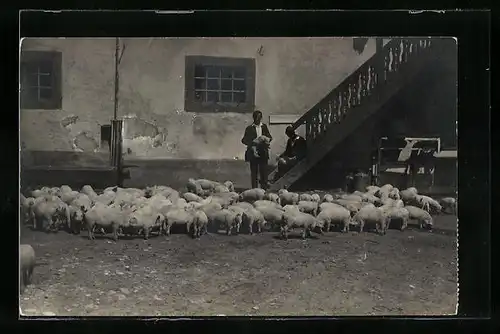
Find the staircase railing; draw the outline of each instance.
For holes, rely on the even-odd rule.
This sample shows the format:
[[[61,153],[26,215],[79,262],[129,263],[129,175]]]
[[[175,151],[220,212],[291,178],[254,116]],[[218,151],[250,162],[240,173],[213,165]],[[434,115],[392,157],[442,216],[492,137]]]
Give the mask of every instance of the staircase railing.
[[[396,76],[399,69],[428,51],[434,43],[430,38],[406,38],[404,39],[392,39],[378,52],[365,62],[292,125],[295,130],[305,124],[307,145],[310,150],[314,145],[333,125],[338,124],[350,113],[355,111],[356,107],[362,104],[378,90]]]

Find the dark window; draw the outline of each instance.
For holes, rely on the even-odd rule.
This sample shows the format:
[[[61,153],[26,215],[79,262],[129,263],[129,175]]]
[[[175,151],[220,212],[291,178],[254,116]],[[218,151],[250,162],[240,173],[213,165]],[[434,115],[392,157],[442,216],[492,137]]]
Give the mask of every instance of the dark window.
[[[186,63],[185,90],[185,110],[195,112],[216,112],[220,111],[241,112],[252,112],[254,108],[255,92],[255,60],[251,58],[225,58],[202,56],[186,56]]]
[[[46,51],[24,51],[21,55],[20,81],[21,105],[21,109],[61,109],[62,105],[61,84],[61,59],[62,57],[60,52]]]

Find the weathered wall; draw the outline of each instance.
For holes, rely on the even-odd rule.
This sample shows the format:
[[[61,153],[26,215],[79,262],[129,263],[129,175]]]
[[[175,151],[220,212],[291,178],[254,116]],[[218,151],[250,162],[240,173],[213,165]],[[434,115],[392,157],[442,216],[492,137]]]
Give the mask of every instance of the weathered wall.
[[[41,151],[81,151],[92,152],[99,148],[100,125],[109,123],[113,116],[114,44],[110,39],[88,39],[60,38],[34,39],[23,39],[22,50],[26,51],[45,50],[56,50],[62,52],[62,110],[20,110],[21,147],[26,150]]]
[[[363,53],[359,55],[352,49],[352,38],[213,38],[207,39],[187,38],[171,39],[121,39],[125,47],[120,67],[119,117],[133,116],[125,125],[127,158],[177,158],[226,159],[243,158],[244,147],[240,142],[245,126],[251,123],[251,114],[219,113],[189,113],[184,111],[184,63],[186,55],[200,55],[230,57],[251,57],[256,59],[256,108],[262,110],[267,123],[269,113],[301,114],[306,111],[374,53],[375,43],[373,39],[368,42]],[[57,50],[62,52],[62,73],[63,101],[61,110],[21,110],[21,135],[22,147],[27,150],[56,151],[67,151],[80,150],[91,153],[99,147],[100,125],[108,124],[113,114],[114,83],[114,39],[24,39],[22,46],[23,50]],[[283,129],[272,129],[275,140],[272,146],[273,155],[280,152],[284,143]]]
[[[374,53],[375,41],[370,41],[360,56],[352,48],[352,39],[310,38],[275,38],[271,39],[253,38],[238,39],[234,38],[183,39],[123,39],[126,48],[120,67],[120,115],[138,117],[126,125],[127,146],[130,158],[158,158],[243,159],[244,147],[240,142],[245,126],[251,123],[251,115],[235,113],[193,113],[184,111],[184,60],[186,55],[197,55],[251,58],[256,58],[256,108],[262,110],[266,122],[269,114],[300,114],[306,111]],[[274,139],[271,149],[272,156],[280,151],[285,140],[282,129],[272,129]],[[159,127],[158,131],[149,125],[144,126],[144,131],[136,131],[137,127],[143,125],[143,120]]]

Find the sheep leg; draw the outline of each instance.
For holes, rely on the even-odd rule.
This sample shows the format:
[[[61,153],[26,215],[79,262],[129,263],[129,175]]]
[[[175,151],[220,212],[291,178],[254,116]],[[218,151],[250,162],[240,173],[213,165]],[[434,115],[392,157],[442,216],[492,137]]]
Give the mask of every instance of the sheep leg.
[[[307,228],[304,228],[301,233],[301,237],[304,241],[306,239],[307,235]]]
[[[115,242],[118,241],[118,227],[115,223],[112,227],[112,238]]]
[[[402,222],[401,226],[400,231],[404,231],[406,228],[408,224],[408,223],[407,219],[403,219]]]
[[[249,226],[249,234],[252,235],[253,235],[253,222],[249,222],[248,224]]]
[[[282,227],[280,233],[280,234],[282,238],[282,239],[286,240],[288,239],[288,235],[286,227]]]
[[[29,266],[26,271],[26,283],[27,285],[31,284],[32,280],[34,265],[35,264],[33,264]]]
[[[144,231],[144,240],[148,240],[150,232],[150,228],[149,227],[145,227],[143,231]]]
[[[88,223],[87,226],[88,236],[89,240],[93,240],[94,239],[93,232],[93,225],[90,223]]]
[[[364,222],[365,221],[361,220],[359,222],[360,229],[360,233],[362,233],[364,228]]]
[[[171,224],[168,224],[167,222],[165,230],[165,234],[167,237],[170,236],[171,232]]]
[[[191,223],[187,222],[189,223],[186,223],[186,233],[189,235],[191,231]]]
[[[226,229],[226,235],[228,236],[232,235],[231,234],[232,225],[228,223]]]
[[[347,220],[344,220],[343,225],[343,232],[346,233],[349,231],[349,226],[350,222],[349,219],[345,219]]]
[[[331,224],[332,223],[328,221],[327,223],[326,221],[325,228],[325,232],[330,232]]]

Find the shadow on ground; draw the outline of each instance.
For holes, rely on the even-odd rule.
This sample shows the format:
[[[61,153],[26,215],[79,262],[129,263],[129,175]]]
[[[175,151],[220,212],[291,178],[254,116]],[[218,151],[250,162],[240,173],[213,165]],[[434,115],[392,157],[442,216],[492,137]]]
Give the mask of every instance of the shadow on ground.
[[[291,237],[301,231],[292,232],[288,241],[273,238],[277,233],[268,232],[261,235],[246,235],[230,236],[209,234],[196,241],[183,234],[175,234],[168,237],[153,237],[147,241],[137,238],[115,242],[105,238],[89,241],[83,232],[81,237],[64,233],[48,234],[22,229],[21,242],[31,244],[36,252],[38,265],[35,269],[34,284],[28,287],[19,302],[25,315],[53,314],[70,316],[83,315],[117,316],[126,315],[350,315],[421,315],[454,314],[457,301],[456,239],[453,235],[409,229],[403,232],[391,230],[384,236],[368,233],[351,232],[347,233],[331,232],[316,239],[303,240]],[[457,223],[454,216],[440,216],[435,218],[435,227],[452,226]]]

